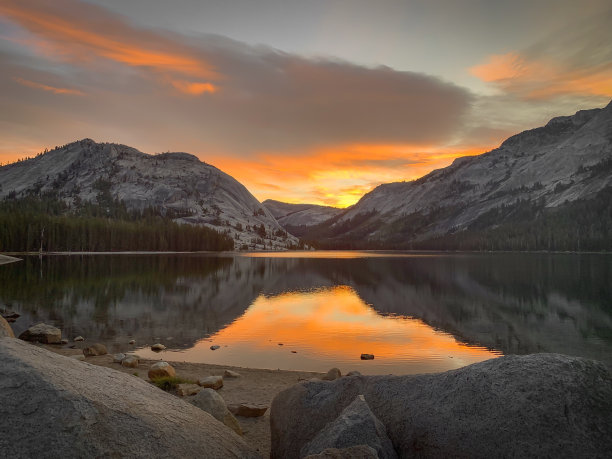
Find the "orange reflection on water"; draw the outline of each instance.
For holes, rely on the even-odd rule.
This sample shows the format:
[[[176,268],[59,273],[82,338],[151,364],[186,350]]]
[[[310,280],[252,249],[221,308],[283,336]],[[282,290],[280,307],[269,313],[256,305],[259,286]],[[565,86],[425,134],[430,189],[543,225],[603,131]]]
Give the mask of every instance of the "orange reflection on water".
[[[448,334],[436,330],[417,319],[405,317],[379,315],[358,296],[351,287],[341,286],[308,292],[292,292],[274,296],[260,295],[241,317],[211,337],[197,343],[194,348],[182,352],[178,359],[240,366],[325,371],[331,366],[338,366],[345,372],[355,368],[366,373],[390,373],[400,374],[443,371],[498,356],[499,354],[480,347],[465,345]],[[360,360],[360,353],[375,353],[375,360],[364,362]],[[222,346],[218,351],[209,351],[212,343]]]

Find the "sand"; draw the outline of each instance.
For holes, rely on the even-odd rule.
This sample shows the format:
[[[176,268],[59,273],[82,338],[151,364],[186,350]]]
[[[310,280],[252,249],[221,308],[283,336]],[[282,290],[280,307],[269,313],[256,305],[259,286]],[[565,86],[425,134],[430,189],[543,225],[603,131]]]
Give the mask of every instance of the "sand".
[[[224,399],[228,405],[242,403],[262,404],[269,407],[276,394],[302,380],[322,377],[322,373],[244,368],[197,363],[169,362],[176,370],[177,376],[196,381],[204,377],[214,375],[222,375],[226,369],[232,370],[240,373],[241,378],[224,378],[224,386],[217,391]],[[246,441],[253,446],[266,458],[270,456],[270,412],[268,408],[264,416],[257,418],[236,417],[240,424]],[[141,360],[138,368],[126,368],[117,363],[113,363],[112,355],[88,357],[86,362],[131,374],[148,381],[147,371],[156,360]],[[64,355],[82,355],[82,350],[50,345],[43,345],[45,349]]]

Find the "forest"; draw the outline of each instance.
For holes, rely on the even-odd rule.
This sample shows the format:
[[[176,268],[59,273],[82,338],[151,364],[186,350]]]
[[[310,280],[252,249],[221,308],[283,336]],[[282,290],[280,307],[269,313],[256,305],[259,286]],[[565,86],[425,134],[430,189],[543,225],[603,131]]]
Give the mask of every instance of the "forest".
[[[52,194],[37,196],[32,195],[19,198],[10,197],[0,202],[0,252],[39,252],[89,251],[100,252],[127,251],[217,251],[233,250],[234,243],[232,238],[206,227],[178,224],[171,220],[173,215],[149,208],[141,212],[129,211],[122,202],[111,199],[109,195],[102,190],[96,203],[78,201],[71,206]]]

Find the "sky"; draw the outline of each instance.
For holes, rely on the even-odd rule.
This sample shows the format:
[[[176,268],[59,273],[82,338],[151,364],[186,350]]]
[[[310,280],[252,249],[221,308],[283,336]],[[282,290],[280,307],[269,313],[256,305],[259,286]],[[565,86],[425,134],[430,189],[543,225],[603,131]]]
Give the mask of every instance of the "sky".
[[[217,0],[0,0],[0,164],[83,138],[129,145],[147,153],[186,151],[240,180],[257,198],[348,207],[379,183],[416,179],[430,171],[450,164],[456,157],[487,152],[515,133],[544,124],[552,117],[606,105],[612,97],[612,3],[608,0],[414,0]]]

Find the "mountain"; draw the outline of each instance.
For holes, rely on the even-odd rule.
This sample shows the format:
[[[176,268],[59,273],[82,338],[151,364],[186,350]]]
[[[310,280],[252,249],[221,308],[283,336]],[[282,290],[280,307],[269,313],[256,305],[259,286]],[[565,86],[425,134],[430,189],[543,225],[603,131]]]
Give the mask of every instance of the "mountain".
[[[101,204],[119,201],[132,211],[144,211],[149,208],[153,208],[177,222],[195,225],[202,225],[230,235],[235,241],[236,249],[282,249],[296,246],[299,241],[282,228],[271,213],[240,183],[227,174],[187,153],[168,153],[149,155],[127,146],[109,143],[97,143],[90,139],[85,139],[55,149],[27,160],[0,167],[0,198],[16,198],[52,194],[73,207],[85,202]]]
[[[328,206],[324,206],[312,204],[292,204],[268,199],[262,203],[285,229],[298,237],[306,231],[308,227],[316,225],[332,218],[341,213],[343,209]]]
[[[523,132],[506,139],[500,147],[482,155],[458,158],[448,167],[434,171],[419,179],[409,182],[383,184],[363,196],[359,202],[331,220],[310,229],[304,239],[317,241],[320,247],[424,248],[505,249],[601,249],[600,244],[611,245],[612,235],[607,231],[612,228],[612,102],[604,108],[580,111],[574,115],[553,118],[545,126]]]

